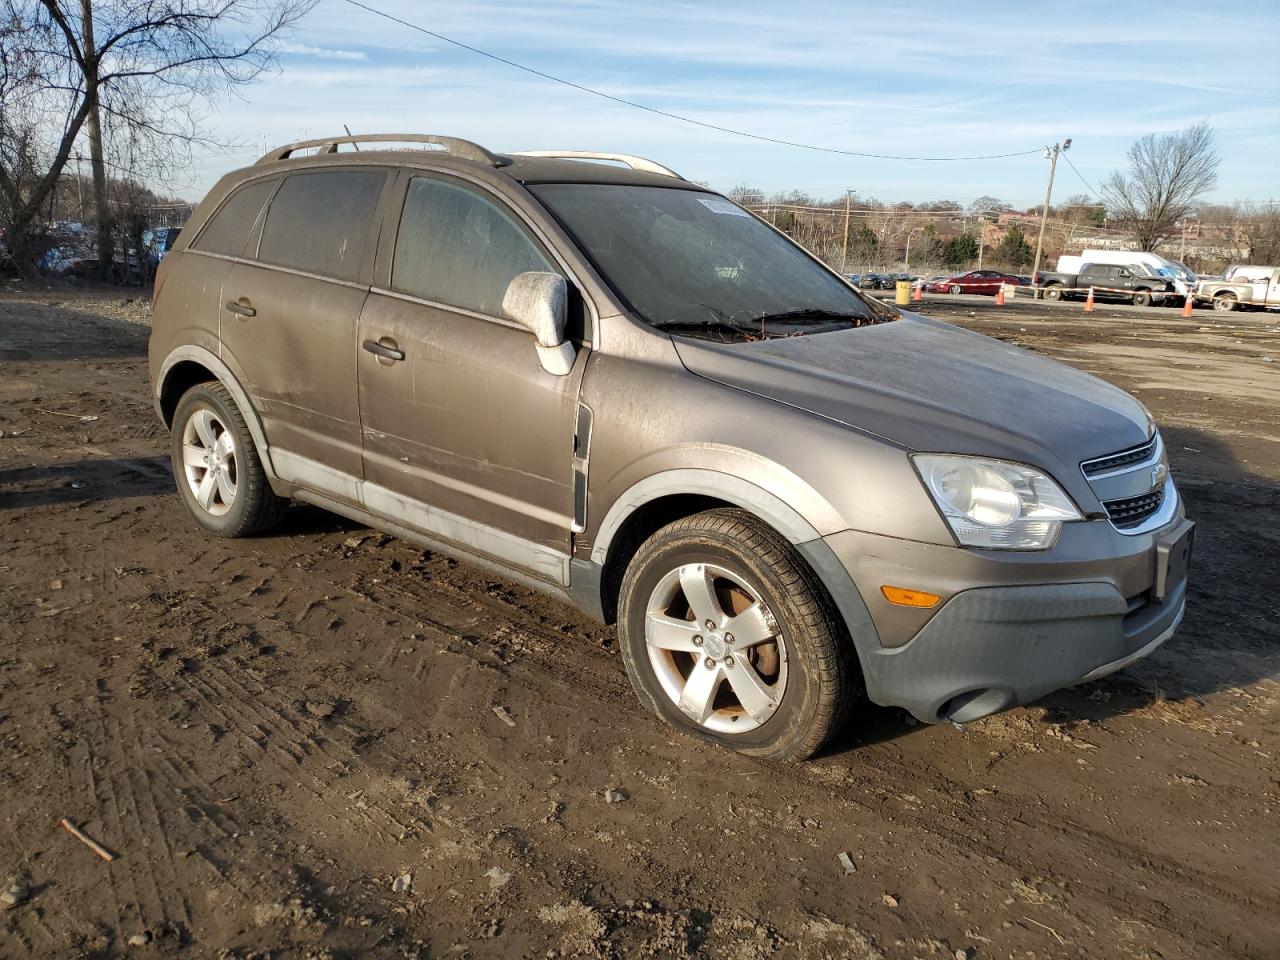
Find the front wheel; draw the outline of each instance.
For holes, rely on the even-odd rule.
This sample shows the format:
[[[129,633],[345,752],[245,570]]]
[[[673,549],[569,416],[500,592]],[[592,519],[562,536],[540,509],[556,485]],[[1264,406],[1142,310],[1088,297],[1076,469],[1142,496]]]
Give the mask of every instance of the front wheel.
[[[954,295],[962,294],[962,287],[959,285],[951,285],[949,292]]]
[[[171,463],[181,498],[197,522],[208,531],[224,538],[242,537],[264,532],[279,523],[288,504],[271,490],[244,417],[226,388],[215,381],[192,386],[180,399],[174,415],[171,439]]]
[[[1140,290],[1133,293],[1132,301],[1135,306],[1147,307],[1151,305],[1153,301],[1152,293],[1148,290]]]
[[[727,747],[761,758],[802,760],[817,752],[844,722],[858,683],[849,639],[821,584],[786,540],[746,512],[720,508],[671,523],[642,545],[626,571],[619,601],[620,646],[630,680],[642,703],[669,724]]]

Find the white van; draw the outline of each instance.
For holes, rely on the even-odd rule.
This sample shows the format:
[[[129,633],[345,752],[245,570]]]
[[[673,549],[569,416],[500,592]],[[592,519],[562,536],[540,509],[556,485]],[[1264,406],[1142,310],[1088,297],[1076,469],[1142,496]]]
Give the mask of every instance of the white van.
[[[1178,293],[1185,296],[1191,293],[1198,278],[1196,274],[1180,262],[1149,252],[1085,249],[1080,256],[1065,256],[1058,258],[1057,273],[1078,273],[1085,264],[1141,265],[1151,271],[1172,281]]]

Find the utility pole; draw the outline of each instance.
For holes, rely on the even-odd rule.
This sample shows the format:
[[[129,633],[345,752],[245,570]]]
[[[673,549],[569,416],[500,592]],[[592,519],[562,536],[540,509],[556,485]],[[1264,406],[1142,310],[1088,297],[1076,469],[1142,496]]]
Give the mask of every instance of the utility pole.
[[[91,105],[86,121],[90,147],[90,156],[94,188],[97,257],[100,279],[108,280],[112,255],[111,232],[99,105],[99,64],[94,37],[92,0],[81,0],[82,38],[81,42],[85,77],[85,96]]]
[[[848,274],[848,269],[847,261],[849,237],[851,205],[851,190],[847,188],[844,219],[842,261],[842,274]]]
[[[1066,138],[1060,144],[1055,143],[1052,148],[1045,146],[1045,157],[1051,160],[1051,165],[1036,246],[1032,274],[1032,281],[1033,287],[1038,286],[1038,273],[1042,255],[1044,237],[1047,223],[1047,217],[1050,204],[1056,166],[1060,152],[1064,152],[1070,148],[1071,138]],[[1032,296],[1038,298],[1038,289]]]

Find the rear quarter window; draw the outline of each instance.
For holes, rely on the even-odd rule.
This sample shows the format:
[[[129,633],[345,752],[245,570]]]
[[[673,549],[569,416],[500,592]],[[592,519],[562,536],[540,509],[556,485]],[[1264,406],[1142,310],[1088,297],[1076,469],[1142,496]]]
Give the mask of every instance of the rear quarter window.
[[[375,170],[334,170],[291,174],[286,179],[270,204],[259,247],[259,258],[262,262],[349,281],[358,277],[371,224],[386,174]]]
[[[236,189],[214,214],[192,245],[194,249],[231,256],[240,256],[244,254],[247,241],[251,231],[272,191],[278,182],[275,177],[268,180],[255,181]]]

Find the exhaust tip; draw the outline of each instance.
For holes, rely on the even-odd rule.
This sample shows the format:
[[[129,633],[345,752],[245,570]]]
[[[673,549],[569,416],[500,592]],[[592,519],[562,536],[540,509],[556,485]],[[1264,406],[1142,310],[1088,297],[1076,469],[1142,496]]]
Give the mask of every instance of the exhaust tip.
[[[1016,701],[1013,691],[1002,688],[982,688],[954,696],[939,709],[939,717],[946,722],[963,723],[974,721],[986,717],[1015,705]]]

